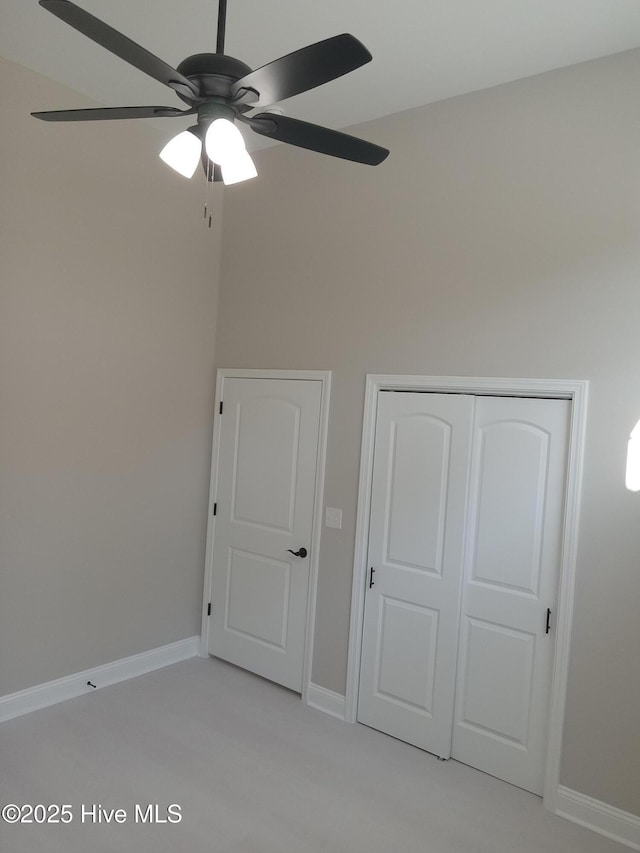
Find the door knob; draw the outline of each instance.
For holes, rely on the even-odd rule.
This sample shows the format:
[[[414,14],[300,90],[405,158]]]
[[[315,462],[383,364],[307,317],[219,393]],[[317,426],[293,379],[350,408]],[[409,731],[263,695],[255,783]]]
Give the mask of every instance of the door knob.
[[[287,549],[290,553],[297,557],[305,558],[306,557],[308,553],[306,548],[302,547],[297,551],[294,551],[290,549]]]

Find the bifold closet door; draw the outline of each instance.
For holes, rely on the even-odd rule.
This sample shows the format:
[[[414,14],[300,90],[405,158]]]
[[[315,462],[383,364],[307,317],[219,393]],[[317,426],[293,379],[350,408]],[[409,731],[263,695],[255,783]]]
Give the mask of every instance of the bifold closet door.
[[[366,595],[358,711],[359,721],[446,758],[450,754],[466,500],[474,397],[461,395],[382,392],[378,395]]]
[[[469,510],[468,540],[463,587],[452,757],[535,793],[542,794],[546,750],[548,714],[552,672],[556,605],[561,553],[570,412],[570,403],[564,400],[478,397],[476,402]]]
[[[452,757],[535,793],[542,793],[553,656],[553,641],[562,538],[571,403],[563,400],[401,392],[379,393],[372,486],[367,579],[358,712],[359,721],[441,756]]]

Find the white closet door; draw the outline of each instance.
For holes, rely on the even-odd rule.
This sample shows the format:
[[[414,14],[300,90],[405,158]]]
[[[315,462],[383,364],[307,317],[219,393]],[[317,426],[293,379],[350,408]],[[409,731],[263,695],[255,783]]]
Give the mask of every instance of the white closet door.
[[[463,592],[452,755],[456,759],[538,794],[542,793],[554,639],[554,626],[562,534],[570,411],[569,401],[533,399],[481,397],[476,400],[468,542]],[[547,633],[547,608],[551,608],[550,628]]]
[[[474,397],[461,395],[382,392],[378,396],[369,543],[369,573],[365,611],[358,712],[359,721],[446,758],[450,753],[467,485]]]

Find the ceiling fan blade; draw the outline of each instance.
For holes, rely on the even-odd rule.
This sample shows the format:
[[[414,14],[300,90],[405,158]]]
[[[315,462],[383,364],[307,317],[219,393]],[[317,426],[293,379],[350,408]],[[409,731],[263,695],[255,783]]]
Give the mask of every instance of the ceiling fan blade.
[[[372,143],[340,132],[292,118],[268,113],[262,113],[255,116],[242,118],[256,132],[267,137],[324,154],[369,165],[378,165],[389,155],[388,150]]]
[[[198,93],[196,86],[186,77],[138,44],[68,0],[39,0],[42,7],[80,32],[130,64],[157,80],[189,98],[197,97]]]
[[[239,101],[244,97],[255,106],[263,106],[280,101],[306,91],[337,78],[371,61],[372,56],[360,41],[350,34],[341,34],[316,43],[293,52],[255,70],[236,81],[232,87],[232,96]]]
[[[97,108],[36,112],[30,114],[35,117],[45,121],[81,121],[104,120],[133,119],[159,117],[171,117],[195,114],[196,110],[181,110],[177,108],[156,106],[129,106],[125,107]]]

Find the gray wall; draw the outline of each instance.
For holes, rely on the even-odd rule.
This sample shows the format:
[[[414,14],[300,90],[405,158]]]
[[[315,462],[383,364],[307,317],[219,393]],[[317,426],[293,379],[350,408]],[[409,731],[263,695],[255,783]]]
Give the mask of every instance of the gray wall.
[[[78,95],[9,62],[1,61],[0,336],[0,695],[199,633],[214,379],[213,363],[220,233],[202,226],[202,181],[193,187],[157,159],[158,139],[141,123],[46,124],[29,117],[29,110],[84,106]]]
[[[216,362],[219,366],[334,370],[325,504],[344,509],[344,530],[324,530],[321,552],[313,681],[337,692],[344,692],[364,382],[366,372],[590,379],[591,385],[575,612],[562,783],[633,813],[640,813],[639,671],[640,497],[623,489],[627,436],[640,416],[638,317],[640,313],[640,123],[638,119],[639,52],[630,52],[385,118],[354,130],[393,150],[388,162],[375,170],[282,146],[258,154],[259,179],[236,188],[226,197]]]

